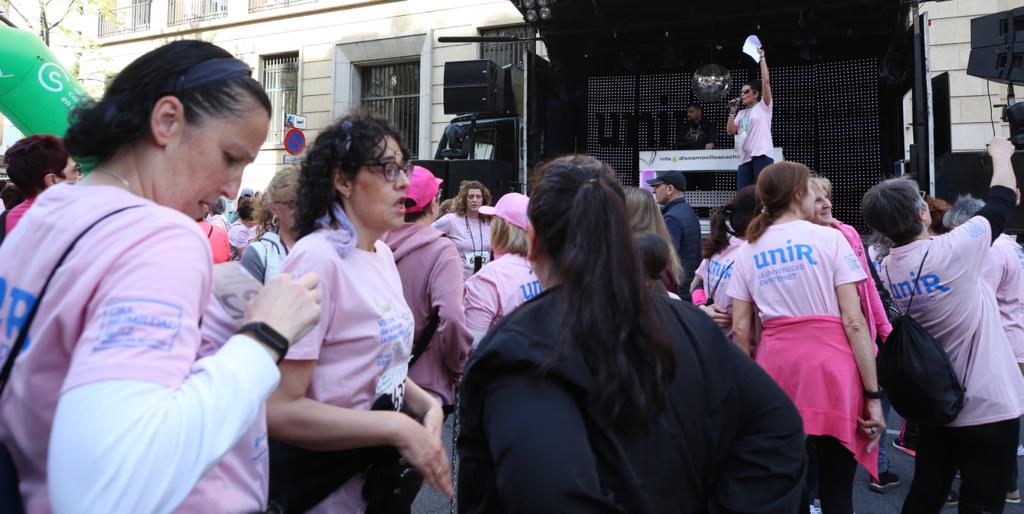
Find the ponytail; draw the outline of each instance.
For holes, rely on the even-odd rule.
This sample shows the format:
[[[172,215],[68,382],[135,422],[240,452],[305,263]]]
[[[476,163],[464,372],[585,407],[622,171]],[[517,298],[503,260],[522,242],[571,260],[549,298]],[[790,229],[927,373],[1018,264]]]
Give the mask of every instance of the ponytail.
[[[791,161],[783,161],[766,166],[758,176],[756,188],[757,203],[756,207],[759,212],[747,227],[746,238],[749,243],[755,243],[781,215],[792,209],[793,205],[801,195],[809,194],[810,171],[805,165]]]
[[[728,204],[712,211],[709,222],[710,228],[710,234],[704,241],[702,251],[702,258],[710,258],[729,246],[729,228],[727,222],[732,212]]]
[[[746,238],[748,242],[753,243],[757,241],[767,230],[774,222],[777,219],[778,215],[764,209],[762,209],[751,222],[746,233]]]
[[[608,241],[633,241],[627,218],[623,190],[609,167],[596,159],[581,155],[560,158],[543,165],[540,170],[542,178],[530,200],[529,218],[537,233],[538,250],[550,258],[552,269],[559,282],[556,294],[562,295],[567,329],[559,343],[555,358],[581,351],[595,380],[595,402],[602,411],[622,429],[644,428],[665,406],[668,385],[674,377],[675,351],[653,310],[653,294],[646,286],[646,277],[633,244],[608,245]]]

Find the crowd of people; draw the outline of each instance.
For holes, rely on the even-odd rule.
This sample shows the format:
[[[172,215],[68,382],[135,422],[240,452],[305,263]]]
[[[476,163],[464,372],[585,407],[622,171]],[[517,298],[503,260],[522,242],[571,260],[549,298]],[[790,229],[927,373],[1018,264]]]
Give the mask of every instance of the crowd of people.
[[[0,377],[0,509],[5,512],[406,512],[424,483],[455,499],[459,512],[700,512],[797,513],[819,508],[827,514],[853,513],[853,475],[863,466],[877,491],[900,484],[883,454],[888,404],[874,358],[904,311],[933,335],[967,388],[961,412],[947,426],[919,425],[915,472],[903,512],[937,512],[948,499],[954,474],[960,473],[960,512],[1000,512],[1017,491],[1016,445],[1024,401],[1024,251],[1003,231],[1018,201],[1007,140],[992,140],[993,180],[986,202],[965,198],[948,207],[937,235],[934,215],[912,181],[892,178],[864,195],[863,216],[875,234],[867,246],[854,228],[832,217],[832,183],[797,162],[769,163],[752,150],[751,182],[711,215],[709,236],[702,240],[696,215],[685,201],[686,177],[678,172],[659,173],[648,190],[622,187],[609,165],[585,155],[568,155],[538,165],[530,196],[509,192],[496,200],[480,181],[461,182],[449,210],[440,204],[443,181],[411,161],[400,132],[365,109],[348,112],[319,133],[300,167],[278,170],[262,193],[240,188],[242,173],[267,138],[270,101],[245,64],[209,42],[177,41],[143,55],[116,76],[101,99],[76,110],[66,137],[30,136],[12,146],[5,156],[10,178],[26,198],[21,203],[4,187],[4,233],[0,253],[3,371]],[[763,82],[744,86],[750,112],[737,125],[756,140],[759,123],[771,123],[771,93],[762,59]],[[257,285],[235,318],[219,291],[219,269],[244,269]],[[458,416],[457,471],[441,444],[442,424]],[[88,157],[97,165],[75,185],[76,165],[68,155]]]

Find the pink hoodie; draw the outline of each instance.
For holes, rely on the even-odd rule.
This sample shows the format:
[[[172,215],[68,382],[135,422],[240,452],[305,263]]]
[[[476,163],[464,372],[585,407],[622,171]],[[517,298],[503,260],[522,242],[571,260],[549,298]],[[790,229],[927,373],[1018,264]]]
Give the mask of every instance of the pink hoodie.
[[[876,334],[881,336],[881,340],[885,341],[892,331],[892,327],[887,317],[869,267],[868,258],[864,251],[864,246],[859,234],[854,227],[842,223],[837,220],[831,226],[841,232],[850,244],[867,277],[865,281],[858,284],[858,289],[862,310],[870,332],[870,338],[874,343]]]
[[[434,395],[444,405],[453,405],[456,380],[465,365],[473,338],[466,326],[463,305],[464,286],[463,262],[454,243],[437,230],[427,226],[407,224],[384,235],[383,240],[393,251],[407,304],[413,313],[416,328],[413,341],[417,341],[428,324],[432,309],[437,308],[440,319],[437,330],[426,351],[409,371],[409,376],[415,383]]]

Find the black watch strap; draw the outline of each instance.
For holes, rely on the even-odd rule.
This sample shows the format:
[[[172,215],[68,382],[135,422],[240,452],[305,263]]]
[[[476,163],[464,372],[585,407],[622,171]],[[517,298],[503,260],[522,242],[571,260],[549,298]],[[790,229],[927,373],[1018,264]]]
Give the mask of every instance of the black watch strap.
[[[278,357],[276,361],[279,364],[284,358],[288,351],[289,346],[286,338],[267,324],[262,322],[252,322],[243,325],[237,333],[248,335],[256,339],[270,348],[276,353]]]
[[[863,393],[866,398],[874,400],[880,400],[883,394],[881,388],[877,391],[872,391],[864,390]]]

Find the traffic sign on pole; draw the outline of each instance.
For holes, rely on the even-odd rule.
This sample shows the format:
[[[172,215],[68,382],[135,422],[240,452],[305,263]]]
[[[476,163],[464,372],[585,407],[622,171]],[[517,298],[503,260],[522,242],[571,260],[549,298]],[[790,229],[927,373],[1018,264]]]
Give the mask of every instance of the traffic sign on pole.
[[[306,148],[306,139],[304,134],[301,129],[293,128],[287,131],[284,138],[284,145],[287,152],[292,155],[300,154]]]

